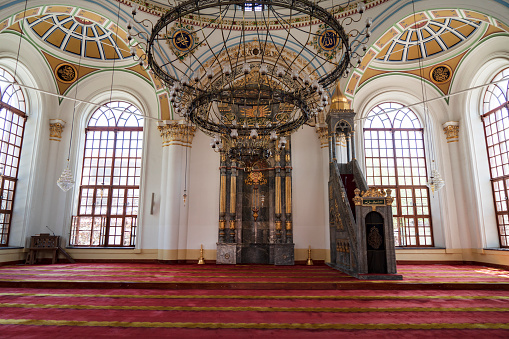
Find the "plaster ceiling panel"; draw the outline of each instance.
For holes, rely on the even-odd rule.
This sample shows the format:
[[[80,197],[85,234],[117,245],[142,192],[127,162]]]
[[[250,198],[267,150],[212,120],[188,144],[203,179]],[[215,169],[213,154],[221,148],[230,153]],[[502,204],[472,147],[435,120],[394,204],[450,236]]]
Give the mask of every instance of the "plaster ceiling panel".
[[[86,41],[85,46],[85,56],[89,58],[96,59],[102,59],[98,45],[96,41]]]
[[[82,43],[81,45],[81,40],[74,37],[70,37],[68,41],[67,46],[63,49],[66,51],[77,55],[81,55],[81,49]]]
[[[66,36],[65,32],[58,28],[53,30],[52,30],[48,36],[46,37],[45,41],[58,48],[61,46],[63,41]]]

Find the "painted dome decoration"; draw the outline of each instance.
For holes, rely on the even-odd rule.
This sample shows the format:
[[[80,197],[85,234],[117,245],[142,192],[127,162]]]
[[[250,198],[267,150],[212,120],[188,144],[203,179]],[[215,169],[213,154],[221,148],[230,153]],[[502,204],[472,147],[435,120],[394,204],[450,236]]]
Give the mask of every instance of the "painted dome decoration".
[[[119,60],[133,57],[130,54],[129,48],[121,38],[110,30],[90,20],[65,14],[49,14],[27,18],[28,25],[35,34],[48,44],[65,52],[75,55],[98,60]]]
[[[386,45],[377,55],[376,59],[381,61],[398,62],[413,61],[424,57],[429,57],[448,50],[464,41],[474,33],[480,26],[482,22],[459,18],[441,18],[443,19],[426,20],[418,22],[405,30],[396,38],[391,43]]]

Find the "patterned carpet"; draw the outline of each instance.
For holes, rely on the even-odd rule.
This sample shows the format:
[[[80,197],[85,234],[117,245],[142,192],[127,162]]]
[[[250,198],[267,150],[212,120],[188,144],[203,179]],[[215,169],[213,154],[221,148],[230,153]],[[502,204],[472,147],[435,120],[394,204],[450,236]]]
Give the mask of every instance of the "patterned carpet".
[[[0,267],[0,287],[15,287],[22,283],[26,287],[48,288],[56,284],[56,287],[83,288],[128,288],[210,288],[214,289],[223,287],[233,289],[242,288],[259,289],[274,288],[293,289],[340,289],[387,288],[391,286],[398,289],[407,289],[413,285],[417,288],[451,288],[486,289],[509,289],[509,272],[501,269],[470,265],[398,265],[398,273],[403,275],[403,281],[361,281],[324,265],[310,266],[229,265],[174,265],[152,264],[102,264],[80,263],[75,264],[37,265],[32,266],[20,265]]]
[[[92,337],[195,338],[385,338],[509,338],[509,289],[505,288],[509,280],[509,271],[478,266],[430,265],[402,265],[397,268],[404,277],[404,281],[380,282],[360,282],[326,266],[297,266],[293,267],[249,266],[126,264],[70,264],[0,267],[0,282],[13,286],[0,288],[0,338],[88,338]],[[230,283],[245,286],[276,286],[287,289],[227,289]],[[315,284],[349,284],[350,289],[314,289]],[[64,288],[21,288],[24,283],[43,284],[49,282]],[[399,288],[409,285],[431,287],[423,290]],[[114,289],[110,282],[126,284],[130,288]],[[154,284],[155,289],[136,288],[147,283]],[[82,288],[91,282],[104,288]],[[167,284],[180,283],[173,289],[166,289]],[[452,289],[439,289],[452,284],[458,288]],[[479,285],[492,287],[492,289],[476,289]],[[209,286],[199,290],[199,285]]]
[[[408,337],[479,338],[483,337],[500,338],[509,338],[509,291],[467,291],[293,291],[247,290],[230,292],[216,291],[148,290],[84,290],[0,289],[0,337],[49,337],[58,338],[81,337],[147,337],[204,338],[276,337],[291,338],[374,337]]]

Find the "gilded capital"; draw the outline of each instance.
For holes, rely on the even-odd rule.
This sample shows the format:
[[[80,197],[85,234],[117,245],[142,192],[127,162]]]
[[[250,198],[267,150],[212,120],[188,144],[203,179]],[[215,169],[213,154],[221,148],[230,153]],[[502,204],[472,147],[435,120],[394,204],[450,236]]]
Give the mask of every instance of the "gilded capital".
[[[340,134],[336,134],[336,146],[347,147],[347,139],[344,133],[338,133]]]
[[[447,143],[458,142],[459,138],[459,122],[451,121],[450,121],[443,124],[443,129],[446,136]]]
[[[50,130],[50,137],[49,139],[53,141],[61,141],[62,136],[62,132],[64,128],[66,122],[60,119],[51,119],[49,120]]]
[[[193,138],[196,131],[196,127],[188,124],[183,120],[172,120],[168,121],[163,121],[159,122],[158,128],[161,134],[163,141],[163,147],[165,146],[178,145],[186,147],[191,147]]]
[[[315,129],[316,133],[317,133],[320,140],[320,146],[321,148],[325,148],[328,147],[328,138],[329,134],[328,132],[328,128],[325,124],[325,126],[317,126]]]

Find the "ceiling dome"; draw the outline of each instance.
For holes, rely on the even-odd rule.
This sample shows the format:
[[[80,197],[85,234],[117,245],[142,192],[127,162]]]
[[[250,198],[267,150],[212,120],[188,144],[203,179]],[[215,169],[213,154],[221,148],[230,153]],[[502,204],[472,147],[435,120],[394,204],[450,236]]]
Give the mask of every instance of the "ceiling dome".
[[[117,35],[105,27],[87,19],[82,18],[65,14],[48,14],[28,18],[27,21],[31,30],[47,44],[62,51],[87,58],[98,60],[118,60],[132,57],[128,47],[124,41]]]
[[[425,57],[429,57],[448,50],[464,41],[474,33],[480,27],[480,22],[467,19],[457,18],[445,18],[441,19],[427,20],[418,22],[402,32],[392,43],[387,45],[377,56],[376,59],[381,61],[398,62],[413,61]]]

